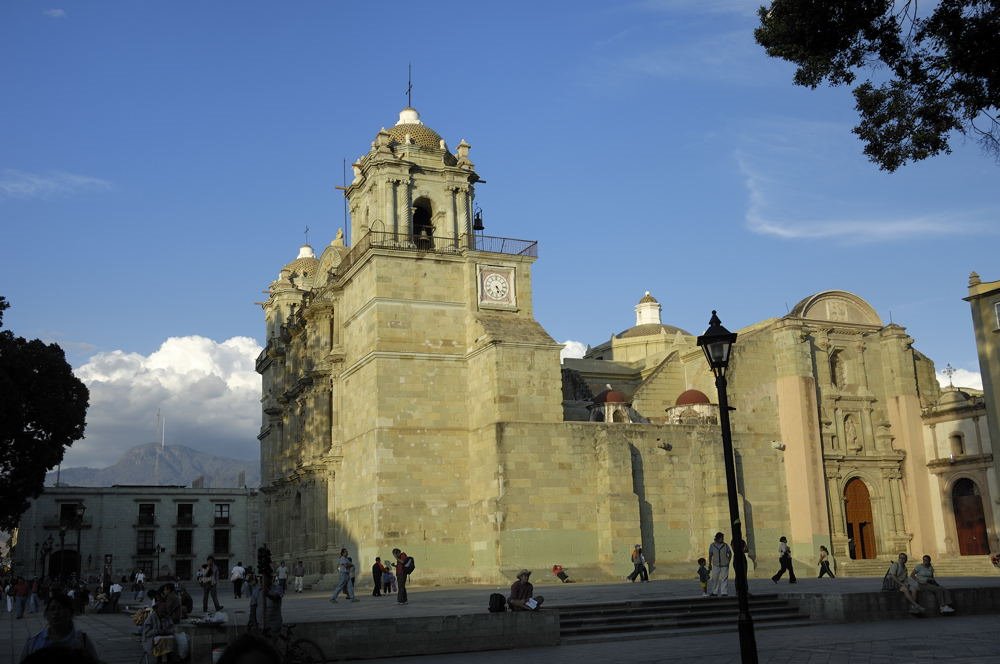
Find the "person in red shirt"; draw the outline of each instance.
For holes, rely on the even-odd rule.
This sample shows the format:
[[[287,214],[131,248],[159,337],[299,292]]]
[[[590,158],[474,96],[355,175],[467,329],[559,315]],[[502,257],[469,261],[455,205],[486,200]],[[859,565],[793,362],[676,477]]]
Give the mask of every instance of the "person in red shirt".
[[[396,573],[398,590],[397,595],[397,600],[398,604],[408,604],[408,598],[406,588],[407,579],[409,575],[413,570],[415,565],[413,559],[396,547],[392,552],[396,560]]]

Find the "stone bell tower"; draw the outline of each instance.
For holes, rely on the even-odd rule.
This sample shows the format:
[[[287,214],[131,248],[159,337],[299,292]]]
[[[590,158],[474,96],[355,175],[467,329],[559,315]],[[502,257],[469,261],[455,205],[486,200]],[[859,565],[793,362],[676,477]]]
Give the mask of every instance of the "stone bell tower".
[[[392,235],[401,243],[411,242],[423,249],[433,249],[435,242],[456,246],[461,238],[471,235],[474,183],[479,180],[468,157],[470,147],[464,140],[459,143],[456,154],[451,153],[442,137],[422,122],[416,109],[408,107],[400,112],[398,121],[392,128],[379,130],[372,145],[372,150],[353,164],[354,178],[347,192],[351,214],[352,239],[357,240],[372,232]]]
[[[536,242],[474,233],[472,211],[476,175],[464,140],[453,154],[438,133],[422,123],[416,109],[407,107],[392,128],[379,130],[369,152],[354,162],[354,178],[345,191],[351,213],[351,248],[338,239],[307,267],[291,262],[272,285],[265,313],[270,322],[268,345],[257,364],[265,382],[264,423],[261,434],[267,537],[275,554],[304,560],[314,571],[331,571],[341,545],[368,561],[398,546],[420,559],[421,575],[439,582],[472,578],[495,580],[501,565],[500,532],[509,520],[497,500],[504,488],[504,456],[516,441],[503,431],[512,423],[554,424],[562,421],[559,346],[533,318],[530,269],[537,256]]]

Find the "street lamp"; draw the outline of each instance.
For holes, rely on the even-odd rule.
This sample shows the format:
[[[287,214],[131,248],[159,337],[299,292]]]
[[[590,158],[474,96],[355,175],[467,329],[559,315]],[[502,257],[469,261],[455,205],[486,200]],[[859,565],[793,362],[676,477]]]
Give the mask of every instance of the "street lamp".
[[[737,498],[734,456],[729,416],[726,373],[737,335],[724,328],[714,309],[709,325],[704,335],[697,337],[697,345],[702,348],[714,375],[718,395],[729,508],[732,531],[732,548],[734,556],[738,605],[738,633],[743,664],[757,664],[758,658],[753,623],[749,608],[747,576],[747,562]]]
[[[43,541],[41,548],[42,560],[42,577],[51,576],[49,572],[46,569],[46,562],[53,549],[53,540],[51,534]]]
[[[156,568],[155,573],[153,577],[154,582],[160,575],[160,555],[166,551],[165,547],[159,544],[157,544],[155,548],[156,558]]]
[[[60,541],[59,555],[60,555],[58,568],[59,572],[59,582],[64,583],[64,570],[65,548],[65,538],[68,528],[68,524],[65,520],[61,520],[59,527],[59,543]]]
[[[82,580],[82,563],[81,540],[81,533],[83,526],[83,521],[86,508],[83,503],[78,503],[75,509],[75,525],[77,533],[77,541],[76,545],[77,557],[77,576],[78,580]]]

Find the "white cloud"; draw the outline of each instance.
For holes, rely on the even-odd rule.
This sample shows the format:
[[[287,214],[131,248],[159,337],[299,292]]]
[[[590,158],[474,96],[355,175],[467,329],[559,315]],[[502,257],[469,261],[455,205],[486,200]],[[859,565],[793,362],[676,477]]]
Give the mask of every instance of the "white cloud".
[[[560,359],[561,361],[567,358],[582,358],[588,347],[584,342],[569,340],[564,342],[563,343],[563,347],[560,353]]]
[[[947,387],[952,384],[957,387],[972,388],[978,390],[982,390],[982,377],[979,372],[962,369],[955,369],[952,377],[950,378],[941,371],[937,372],[936,377],[941,387]]]
[[[255,359],[262,349],[253,338],[235,337],[220,343],[202,336],[170,337],[150,356],[116,350],[97,354],[74,372],[90,388],[90,406],[87,417],[86,438],[74,444],[67,453],[63,466],[88,465],[102,467],[114,463],[123,452],[135,445],[159,440],[155,414],[159,408],[165,419],[166,443],[189,446],[213,454],[249,459],[256,457],[260,414],[260,377],[254,370]]]
[[[44,15],[50,18],[58,19],[62,19],[67,18],[67,14],[63,9],[54,8],[42,11]]]
[[[734,156],[749,196],[744,221],[753,233],[787,239],[831,239],[849,243],[869,243],[943,236],[996,234],[996,210],[980,209],[930,211],[913,190],[919,188],[918,182],[906,180],[909,174],[872,174],[873,167],[859,152],[857,143],[843,140],[851,131],[844,124],[781,118],[766,122],[750,123]],[[912,200],[911,210],[886,206],[889,200]]]
[[[66,195],[96,191],[105,191],[112,188],[111,182],[99,178],[88,176],[56,171],[44,174],[26,172],[14,169],[6,169],[0,172],[0,198],[43,198],[60,195]]]

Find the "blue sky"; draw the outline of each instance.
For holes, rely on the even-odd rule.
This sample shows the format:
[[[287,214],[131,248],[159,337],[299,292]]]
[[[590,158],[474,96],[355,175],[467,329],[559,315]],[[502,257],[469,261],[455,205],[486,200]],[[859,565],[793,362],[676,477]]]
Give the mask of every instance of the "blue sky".
[[[322,248],[343,224],[342,163],[365,153],[378,128],[393,124],[405,101],[407,63],[414,64],[414,107],[453,147],[464,137],[484,183],[476,189],[489,234],[539,240],[540,257],[533,270],[535,315],[556,340],[597,344],[634,323],[633,306],[647,289],[663,304],[663,321],[700,333],[714,307],[731,330],[777,315],[817,290],[844,288],[868,300],[884,318],[902,324],[936,363],[979,372],[965,294],[969,271],[998,280],[998,165],[972,142],[956,139],[953,153],[887,175],[866,161],[850,129],[857,121],[848,89],[797,89],[790,64],[768,58],[753,42],[754,2],[671,0],[641,2],[227,3],[105,2],[47,3],[19,0],[0,7],[0,226],[0,291],[12,304],[4,325],[21,335],[59,342],[95,394],[86,438],[69,451],[67,463],[109,464],[125,446],[155,439],[156,408],[167,414],[167,441],[252,459],[259,417],[251,359],[262,339],[261,291],[296,254],[308,224],[311,244]]]

